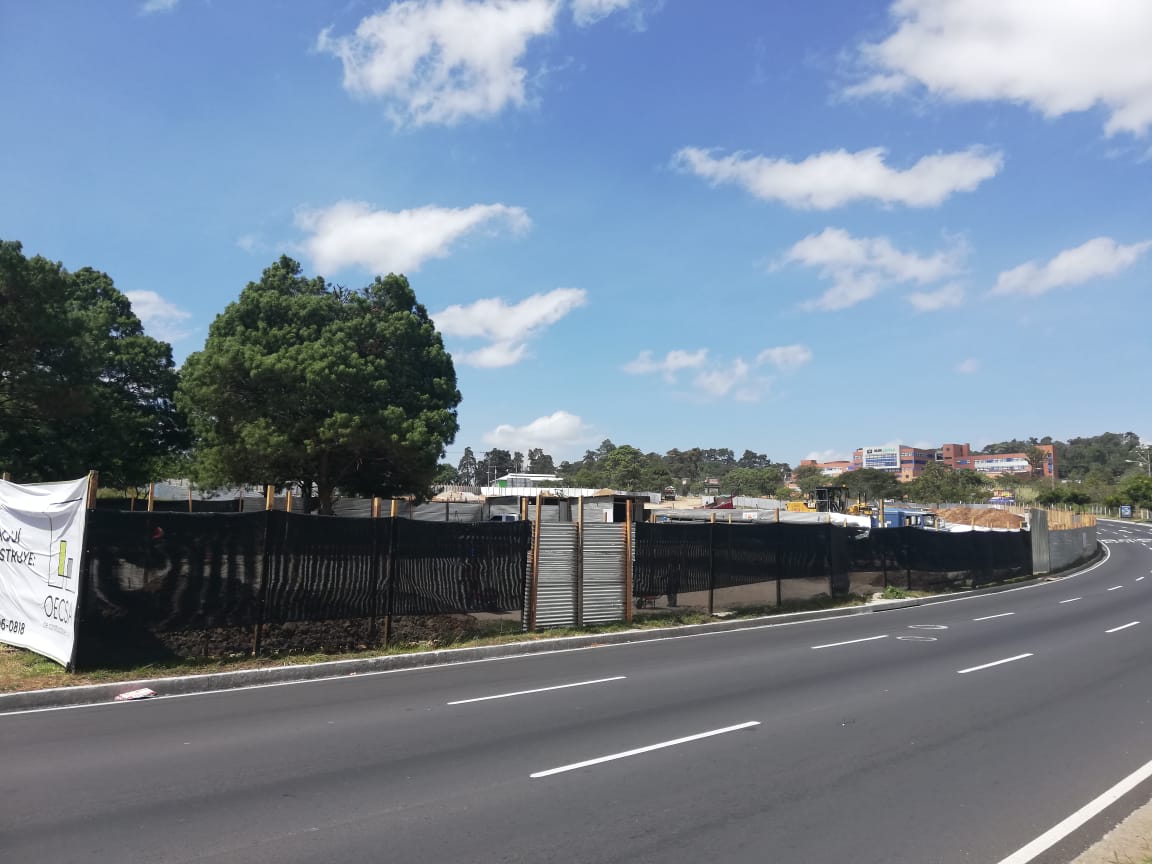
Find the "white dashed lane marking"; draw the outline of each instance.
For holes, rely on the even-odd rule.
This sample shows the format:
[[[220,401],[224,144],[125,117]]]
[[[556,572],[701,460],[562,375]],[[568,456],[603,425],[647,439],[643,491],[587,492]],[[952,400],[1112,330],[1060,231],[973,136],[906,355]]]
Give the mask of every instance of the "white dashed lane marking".
[[[1000,660],[960,670],[957,670],[957,674],[966,674],[972,672],[979,671],[1016,661],[1034,656],[1032,653],[1026,653]]]
[[[1134,621],[1105,631],[1108,635],[1114,633],[1139,625],[1141,623],[1138,621]]]

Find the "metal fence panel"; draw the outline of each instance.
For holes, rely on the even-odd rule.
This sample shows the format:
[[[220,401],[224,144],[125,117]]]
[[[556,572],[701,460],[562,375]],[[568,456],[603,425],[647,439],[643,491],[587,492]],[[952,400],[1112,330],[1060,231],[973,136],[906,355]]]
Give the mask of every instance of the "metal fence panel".
[[[583,530],[582,557],[583,562],[582,623],[590,624],[620,621],[625,618],[626,575],[628,558],[626,526],[618,523],[586,523]]]
[[[1050,557],[1049,532],[1046,511],[1035,509],[1030,511],[1029,522],[1032,550],[1033,568],[1033,575],[1040,575],[1049,573],[1052,569]]]
[[[539,549],[536,558],[538,563],[535,624],[539,627],[563,627],[576,625],[576,591],[577,525],[567,522],[550,522],[542,520],[538,527]]]

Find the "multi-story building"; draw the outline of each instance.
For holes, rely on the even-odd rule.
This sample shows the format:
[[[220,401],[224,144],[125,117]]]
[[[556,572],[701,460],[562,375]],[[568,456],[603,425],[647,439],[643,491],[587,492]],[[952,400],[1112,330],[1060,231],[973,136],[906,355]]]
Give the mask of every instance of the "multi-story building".
[[[845,460],[824,462],[823,463],[810,459],[800,460],[799,467],[813,466],[819,467],[824,475],[830,477],[837,477],[846,472],[854,469],[853,462]]]
[[[866,468],[882,470],[896,475],[901,482],[913,481],[929,463],[938,463],[954,469],[971,469],[990,476],[1009,474],[1032,473],[1033,467],[1026,453],[998,454],[971,453],[970,444],[950,443],[934,448],[919,448],[897,444],[858,448],[854,453],[851,470]],[[1036,445],[1046,458],[1039,469],[1044,477],[1058,476],[1054,445]]]

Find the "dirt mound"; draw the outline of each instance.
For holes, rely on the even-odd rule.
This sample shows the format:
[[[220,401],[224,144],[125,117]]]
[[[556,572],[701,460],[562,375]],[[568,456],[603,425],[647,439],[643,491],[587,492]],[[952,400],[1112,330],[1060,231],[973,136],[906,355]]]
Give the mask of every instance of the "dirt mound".
[[[1023,517],[1006,511],[991,509],[978,509],[957,507],[937,511],[939,517],[949,523],[959,525],[971,525],[990,528],[1011,529],[1020,529],[1025,521]]]

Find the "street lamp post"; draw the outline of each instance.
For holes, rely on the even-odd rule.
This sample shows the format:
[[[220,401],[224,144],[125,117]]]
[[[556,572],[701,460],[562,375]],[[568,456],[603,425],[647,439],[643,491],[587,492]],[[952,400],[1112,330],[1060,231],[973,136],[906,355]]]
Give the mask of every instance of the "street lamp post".
[[[1152,477],[1152,445],[1147,445],[1141,448],[1135,448],[1134,452],[1137,456],[1142,454],[1142,458],[1134,460],[1124,460],[1130,464],[1136,464],[1145,466],[1149,477]]]

